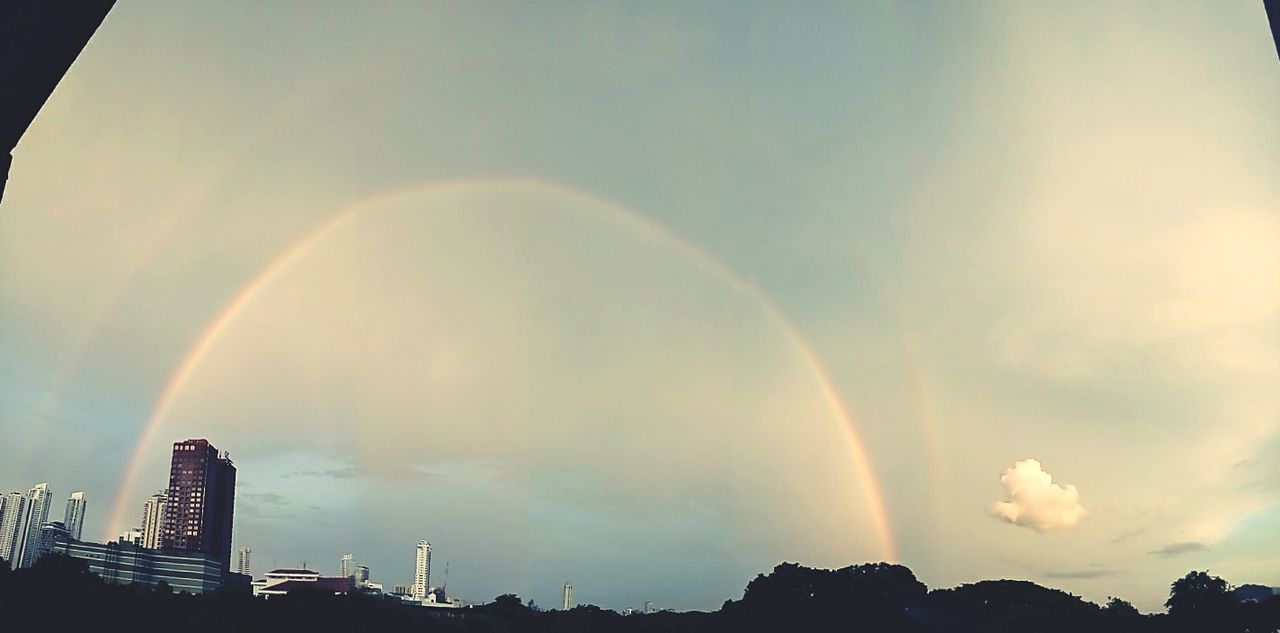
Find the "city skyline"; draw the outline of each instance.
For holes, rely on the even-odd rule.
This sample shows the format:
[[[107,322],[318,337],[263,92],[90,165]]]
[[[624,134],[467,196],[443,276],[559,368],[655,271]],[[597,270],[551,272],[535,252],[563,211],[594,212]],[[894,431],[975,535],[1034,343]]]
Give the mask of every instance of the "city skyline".
[[[62,521],[50,521],[48,515],[53,503],[53,491],[49,482],[42,482],[34,485],[25,493],[16,490],[0,496],[0,558],[12,569],[32,567],[41,555],[48,552],[51,544],[59,537],[80,539],[87,503],[84,491],[72,491],[67,498]]]
[[[234,494],[237,472],[227,452],[220,451],[205,438],[173,442],[168,487],[150,496],[144,504],[140,524],[101,542],[80,538],[87,505],[84,491],[73,491],[67,498],[63,521],[47,521],[52,491],[48,481],[34,485],[26,494],[16,491],[0,498],[0,558],[13,568],[31,568],[44,553],[57,552],[88,560],[92,571],[114,582],[140,582],[151,585],[160,580],[175,583],[182,589],[199,592],[223,584],[234,573],[252,580],[252,548],[244,544],[237,548],[234,568],[229,556],[234,535]],[[412,587],[400,599],[457,606],[462,602],[449,597],[431,583],[431,545],[422,539],[414,550]],[[357,563],[352,553],[338,556],[338,578],[352,580],[351,589],[383,593],[383,583],[374,582],[369,565]],[[287,567],[267,571],[258,590],[267,595],[283,591],[272,584],[273,574],[283,574],[281,578],[327,581],[318,575],[295,574]],[[199,569],[194,576],[167,577],[162,570],[175,566]],[[105,563],[104,558],[134,561],[128,565]],[[216,565],[217,575],[210,575],[208,565]],[[155,568],[154,576],[139,570]],[[309,570],[304,561],[298,569]]]
[[[615,608],[714,609],[781,560],[829,569],[886,559],[908,565],[929,587],[1005,577],[1051,585],[1100,603],[1120,595],[1146,611],[1162,611],[1169,583],[1194,567],[1243,583],[1280,585],[1280,560],[1271,544],[1280,518],[1280,180],[1280,96],[1275,47],[1260,3],[820,5],[805,11],[767,2],[554,4],[497,3],[184,5],[142,0],[114,7],[15,147],[0,209],[0,549],[23,555],[57,519],[88,542],[127,539],[163,545],[166,516],[191,516],[164,497],[176,439],[207,438],[236,457],[234,530],[218,530],[218,564],[246,545],[259,571],[305,561],[330,573],[345,552],[381,583],[417,582],[417,543],[428,539],[454,593],[477,600],[508,592],[561,606],[570,579],[575,601]],[[56,507],[72,492],[81,492],[79,510]]]

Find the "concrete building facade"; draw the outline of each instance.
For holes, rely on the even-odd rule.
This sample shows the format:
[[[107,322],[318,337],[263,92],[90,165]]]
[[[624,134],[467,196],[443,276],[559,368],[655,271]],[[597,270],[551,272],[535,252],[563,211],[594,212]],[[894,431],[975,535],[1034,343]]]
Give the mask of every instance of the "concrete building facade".
[[[8,562],[11,568],[16,568],[18,563],[17,556],[21,551],[19,537],[22,525],[26,521],[27,500],[25,495],[17,490],[6,494],[3,511],[0,515],[0,558]]]
[[[162,581],[168,584],[174,590],[197,594],[218,589],[224,582],[224,569],[220,560],[201,552],[166,552],[154,550],[127,543],[110,543],[106,544],[78,541],[65,541],[56,544],[49,550],[87,561],[90,570],[107,582],[119,584],[137,583],[154,587]]]
[[[84,491],[75,491],[70,494],[65,508],[63,524],[68,532],[70,537],[75,540],[81,540],[82,536],[82,532],[86,509],[86,500]]]
[[[417,601],[425,601],[430,588],[431,554],[431,546],[429,542],[421,539],[416,548],[414,583],[411,590],[411,597]]]
[[[14,568],[25,568],[30,567],[38,556],[41,527],[47,522],[48,514],[52,499],[50,485],[46,482],[35,485],[27,494],[26,508],[18,533],[13,560],[21,561]]]
[[[142,519],[140,526],[141,534],[141,546],[152,549],[158,549],[162,546],[164,524],[167,501],[167,491],[158,491],[149,498],[144,504]]]
[[[251,559],[252,549],[246,546],[242,546],[238,551],[237,572],[248,577],[252,575]]]

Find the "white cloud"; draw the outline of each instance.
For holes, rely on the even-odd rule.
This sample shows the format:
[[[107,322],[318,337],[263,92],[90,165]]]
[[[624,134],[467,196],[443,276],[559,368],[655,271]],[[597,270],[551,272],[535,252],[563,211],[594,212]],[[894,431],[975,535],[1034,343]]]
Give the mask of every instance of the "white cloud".
[[[1013,524],[1043,531],[1058,528],[1067,528],[1076,525],[1088,512],[1080,503],[1078,490],[1074,484],[1063,485],[1054,483],[1051,475],[1043,470],[1041,465],[1036,459],[1026,459],[1017,462],[1002,475],[1000,480],[1007,490],[1008,499],[992,503],[987,510],[993,516]]]

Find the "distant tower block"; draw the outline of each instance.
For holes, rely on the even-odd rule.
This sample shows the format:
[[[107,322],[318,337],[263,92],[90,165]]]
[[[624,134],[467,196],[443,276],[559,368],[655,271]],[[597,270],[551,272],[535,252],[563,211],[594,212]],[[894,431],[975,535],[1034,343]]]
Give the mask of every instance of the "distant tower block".
[[[252,549],[246,546],[241,546],[238,551],[237,573],[250,576],[252,575],[251,566],[251,557]]]
[[[571,582],[566,582],[563,587],[563,597],[562,610],[567,611],[573,609],[575,605],[573,595],[573,586]]]
[[[431,544],[425,540],[421,540],[418,544],[416,550],[415,573],[411,596],[414,600],[421,601],[425,600],[430,589]]]
[[[8,562],[11,568],[16,568],[18,563],[17,556],[21,551],[19,540],[20,529],[26,515],[27,499],[23,492],[13,491],[6,496],[3,511],[0,515],[0,558]]]
[[[164,524],[167,500],[167,491],[161,490],[152,495],[144,504],[143,515],[141,525],[141,546],[150,549],[159,549],[162,544]]]
[[[48,483],[39,483],[29,491],[27,497],[27,511],[23,523],[20,527],[20,538],[17,544],[23,548],[14,554],[14,559],[20,562],[13,569],[31,567],[38,555],[41,528],[48,521],[48,513],[52,500],[52,493]]]
[[[351,577],[355,574],[354,559],[352,554],[344,554],[340,557],[339,564],[339,576],[345,578]]]
[[[64,525],[70,538],[77,541],[81,540],[83,524],[86,507],[85,493],[82,491],[76,491],[71,493],[66,505],[64,516]]]

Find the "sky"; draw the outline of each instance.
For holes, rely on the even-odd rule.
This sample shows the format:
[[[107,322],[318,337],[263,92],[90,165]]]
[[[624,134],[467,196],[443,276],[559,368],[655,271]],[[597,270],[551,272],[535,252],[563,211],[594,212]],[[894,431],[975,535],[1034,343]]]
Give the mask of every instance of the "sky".
[[[234,544],[252,547],[255,571],[302,563],[329,574],[349,552],[385,585],[409,584],[417,540],[433,543],[433,582],[472,602],[510,591],[554,607],[567,580],[581,603],[713,610],[782,560],[827,567],[890,559],[907,565],[931,588],[991,578],[1025,578],[1097,601],[1120,595],[1146,611],[1159,611],[1173,579],[1201,568],[1234,582],[1280,585],[1280,400],[1280,72],[1261,3],[814,3],[801,12],[778,3],[225,3],[200,7],[141,1],[116,5],[16,148],[0,220],[0,488],[17,491],[48,480],[57,496],[87,491],[86,535],[106,538],[138,522],[145,497],[166,485],[169,443],[202,436],[229,453],[239,469]]]

